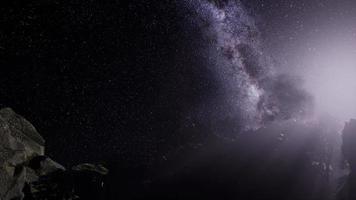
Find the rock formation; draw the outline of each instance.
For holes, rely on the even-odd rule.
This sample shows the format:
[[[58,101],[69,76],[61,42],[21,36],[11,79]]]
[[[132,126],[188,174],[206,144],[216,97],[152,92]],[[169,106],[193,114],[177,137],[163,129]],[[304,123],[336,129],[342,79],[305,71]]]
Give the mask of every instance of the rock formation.
[[[99,191],[93,194],[93,190],[100,191],[103,187],[103,176],[108,173],[107,169],[99,165],[83,164],[76,166],[69,170],[67,170],[61,165],[44,155],[44,149],[45,141],[32,124],[9,108],[0,109],[0,200],[26,200],[49,199],[57,200],[84,199],[86,194],[95,195],[99,195]],[[92,192],[83,192],[90,189]]]

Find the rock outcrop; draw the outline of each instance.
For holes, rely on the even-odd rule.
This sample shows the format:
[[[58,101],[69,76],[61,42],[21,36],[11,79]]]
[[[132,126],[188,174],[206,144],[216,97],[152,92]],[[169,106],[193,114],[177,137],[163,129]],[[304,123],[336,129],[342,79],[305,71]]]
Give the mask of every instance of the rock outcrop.
[[[0,110],[0,200],[21,199],[23,198],[22,190],[24,186],[25,182],[31,181],[33,173],[25,167],[26,163],[34,157],[44,155],[44,140],[38,133],[34,127],[26,119],[16,114],[11,108],[7,108]]]
[[[107,174],[108,170],[101,165],[83,164],[76,166],[69,170],[67,170],[61,165],[44,155],[45,141],[32,124],[9,108],[0,109],[0,200],[28,200],[51,199],[55,200],[88,199],[84,196],[91,193],[86,191],[93,188],[99,191],[103,188],[103,176]],[[97,198],[101,198],[99,195]]]

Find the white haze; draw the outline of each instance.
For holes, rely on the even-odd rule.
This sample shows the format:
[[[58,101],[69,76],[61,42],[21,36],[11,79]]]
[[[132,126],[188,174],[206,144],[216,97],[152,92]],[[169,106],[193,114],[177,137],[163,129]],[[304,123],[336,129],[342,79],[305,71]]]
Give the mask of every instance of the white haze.
[[[351,118],[356,118],[356,46],[355,35],[344,30],[341,30],[337,32],[330,30],[330,34],[326,33],[319,37],[315,37],[308,41],[304,41],[305,48],[300,48],[304,51],[299,53],[302,65],[299,75],[302,76],[305,82],[305,88],[314,97],[314,102],[315,114],[318,116],[331,116],[341,122],[347,121]]]

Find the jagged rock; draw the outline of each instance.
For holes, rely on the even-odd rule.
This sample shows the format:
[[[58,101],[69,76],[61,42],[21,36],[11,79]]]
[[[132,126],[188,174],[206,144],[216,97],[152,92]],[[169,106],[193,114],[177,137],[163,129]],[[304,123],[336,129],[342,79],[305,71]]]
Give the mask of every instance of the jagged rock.
[[[9,108],[0,109],[0,200],[63,200],[86,199],[102,199],[103,183],[103,177],[109,172],[106,168],[100,165],[95,165],[86,163],[78,165],[67,171],[63,166],[44,155],[44,147],[45,141],[37,131],[32,124]]]
[[[35,156],[44,155],[44,140],[38,133],[34,127],[25,119],[19,115],[18,115],[10,108],[0,109],[0,200],[22,199],[23,195],[22,190],[27,179],[26,167],[23,164]]]

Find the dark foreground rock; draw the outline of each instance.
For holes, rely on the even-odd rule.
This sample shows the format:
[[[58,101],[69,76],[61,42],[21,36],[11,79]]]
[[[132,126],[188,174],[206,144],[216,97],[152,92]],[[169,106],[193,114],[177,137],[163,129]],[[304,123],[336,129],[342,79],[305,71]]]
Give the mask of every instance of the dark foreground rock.
[[[37,131],[32,124],[9,108],[0,109],[0,200],[43,200],[41,199],[54,200],[87,199],[103,199],[103,178],[109,172],[103,166],[90,164],[83,164],[76,166],[69,170],[44,155],[44,147],[45,141]]]
[[[350,172],[349,174],[343,177],[343,180],[339,189],[337,197],[337,200],[351,200],[356,199],[356,148],[355,144],[356,138],[356,121],[355,119],[351,119],[350,121],[346,123],[344,128],[342,132],[342,151],[345,158],[348,164],[348,165]]]

